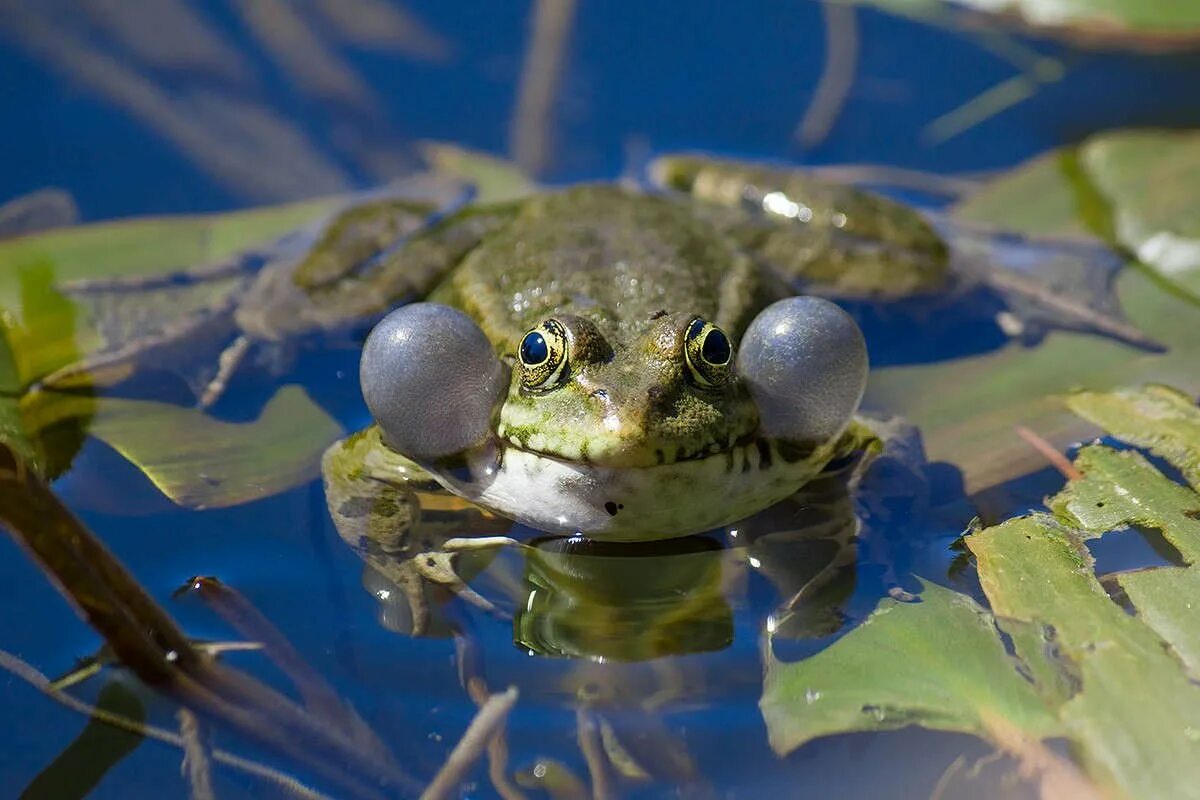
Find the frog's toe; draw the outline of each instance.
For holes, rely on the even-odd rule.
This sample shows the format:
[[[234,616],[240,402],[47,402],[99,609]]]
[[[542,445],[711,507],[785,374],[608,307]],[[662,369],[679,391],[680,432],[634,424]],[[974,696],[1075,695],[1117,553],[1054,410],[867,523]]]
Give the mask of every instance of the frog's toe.
[[[839,434],[855,412],[865,389],[868,367],[867,353],[863,336],[854,320],[836,305],[824,299],[802,296],[779,301],[766,308],[752,322],[738,347],[737,368],[748,387],[760,414],[762,432],[769,437],[798,442],[821,442]]]
[[[493,413],[508,385],[508,369],[497,357],[485,334],[469,317],[454,308],[432,303],[416,303],[394,310],[373,329],[364,347],[360,364],[360,382],[367,405],[380,427],[385,441],[401,453],[414,459],[435,459],[458,453],[482,442],[489,432]]]

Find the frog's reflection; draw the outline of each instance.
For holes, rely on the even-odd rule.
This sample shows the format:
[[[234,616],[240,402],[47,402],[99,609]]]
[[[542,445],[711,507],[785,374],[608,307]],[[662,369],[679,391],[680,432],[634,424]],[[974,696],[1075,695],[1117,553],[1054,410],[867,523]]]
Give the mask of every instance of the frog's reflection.
[[[733,613],[726,598],[724,580],[730,558],[718,540],[695,536],[643,544],[596,542],[581,538],[549,538],[536,541],[525,551],[525,602],[519,606],[513,618],[514,643],[535,654],[638,662],[664,656],[724,649],[733,639]]]
[[[853,587],[854,537],[858,528],[848,487],[859,465],[852,460],[828,472],[790,498],[735,525],[706,535],[643,543],[622,543],[544,536],[518,543],[511,523],[466,503],[427,481],[387,482],[371,479],[326,480],[327,504],[340,534],[366,562],[364,585],[380,602],[380,620],[387,628],[413,636],[448,636],[456,630],[443,611],[454,597],[490,614],[511,615],[515,645],[534,654],[611,661],[635,661],[724,649],[734,640],[734,604],[740,602],[753,573],[762,574],[774,588],[779,606],[763,624],[775,636],[824,636],[837,630],[842,620],[839,606]]]

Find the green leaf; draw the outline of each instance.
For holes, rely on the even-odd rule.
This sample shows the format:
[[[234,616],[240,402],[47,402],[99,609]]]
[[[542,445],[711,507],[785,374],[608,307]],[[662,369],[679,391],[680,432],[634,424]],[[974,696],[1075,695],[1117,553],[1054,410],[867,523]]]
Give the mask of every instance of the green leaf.
[[[517,199],[532,194],[537,188],[531,177],[513,162],[446,142],[426,141],[419,144],[421,154],[438,174],[464,180],[475,188],[475,202],[488,203]]]
[[[980,531],[964,540],[977,560],[981,584],[997,617],[1051,626],[1060,652],[1077,666],[1082,689],[1062,706],[1061,719],[1091,773],[1111,783],[1129,797],[1191,797],[1200,783],[1200,689],[1191,681],[1151,628],[1129,615],[1109,597],[1094,574],[1091,559],[1077,535],[1047,515],[1035,514]]]
[[[1127,524],[1159,529],[1187,561],[1200,561],[1200,495],[1165,478],[1135,451],[1118,452],[1104,446],[1094,445],[1082,449],[1074,463],[1084,477],[1073,481],[1047,504],[1057,513],[1091,534],[1099,535]]]
[[[1090,138],[1080,147],[1080,160],[1092,182],[1111,208],[1115,237],[1142,261],[1168,276],[1182,276],[1200,270],[1200,203],[1196,200],[1200,181],[1200,133],[1193,131],[1132,130],[1106,134]]]
[[[295,204],[223,214],[140,219],[82,226],[0,241],[0,315],[21,322],[18,335],[9,334],[16,366],[15,385],[21,387],[91,352],[103,343],[101,338],[87,322],[85,310],[53,289],[56,283],[83,278],[109,278],[166,274],[201,264],[225,260],[246,249],[266,244],[310,221],[332,205],[333,200],[318,200]],[[14,387],[13,376],[3,376],[6,391]],[[65,314],[75,319],[72,325],[64,324]]]
[[[1196,624],[1197,614],[1200,610],[1200,569],[1193,567],[1181,568],[1165,567],[1127,573],[1119,576],[1117,580],[1142,620],[1169,644],[1186,666],[1193,680],[1200,680],[1200,625]]]
[[[1031,235],[1086,235],[1091,232],[1080,217],[1076,194],[1063,161],[1063,151],[1053,151],[1033,158],[990,180],[979,190],[954,206],[953,216],[964,221],[997,226]]]
[[[997,725],[1013,726],[1038,738],[1058,733],[1058,724],[1034,685],[1018,672],[1018,663],[1006,652],[991,615],[968,597],[926,581],[918,603],[902,603],[888,598],[863,624],[815,656],[792,664],[779,661],[768,651],[761,707],[772,748],[782,755],[819,736],[850,731],[895,729],[913,724],[986,736]]]
[[[1071,410],[1126,442],[1149,449],[1178,468],[1193,487],[1200,489],[1200,410],[1191,396],[1167,386],[1149,385],[1138,389],[1122,389],[1110,392],[1079,391],[1069,396],[1065,402]]]
[[[51,287],[51,273],[44,265],[34,264],[17,270],[24,317],[0,308],[0,440],[14,450],[40,475],[51,480],[66,470],[85,437],[84,428],[93,410],[90,397],[85,394],[74,395],[70,400],[71,414],[55,415],[56,425],[44,425],[36,421],[48,414],[50,407],[60,403],[63,398],[40,393],[23,396],[19,395],[37,357],[32,353],[56,352],[58,358],[74,359],[76,319],[75,309]],[[40,336],[37,330],[52,325],[59,333],[58,337]]]
[[[1075,462],[1084,478],[1072,482],[1049,503],[1054,510],[1096,536],[1127,524],[1157,530],[1176,548],[1189,566],[1149,569],[1117,575],[1117,581],[1142,620],[1168,642],[1194,678],[1200,679],[1200,627],[1195,624],[1196,608],[1200,601],[1200,495],[1165,478],[1137,452],[1118,452],[1105,447],[1093,446],[1082,449]],[[1200,456],[1200,412],[1188,397],[1164,386],[1150,386],[1107,393],[1080,393],[1069,398],[1073,408],[1118,437],[1150,449],[1175,464],[1195,486]]]
[[[198,410],[152,401],[116,398],[86,399],[94,405],[94,416],[89,426],[89,433],[112,447],[138,467],[162,493],[178,504],[193,508],[225,507],[259,499],[305,483],[318,476],[321,452],[344,433],[340,426],[309,398],[301,387],[291,384],[280,389],[253,422],[231,423],[215,419]],[[63,400],[38,419],[39,428],[75,414],[70,395],[59,395]]]

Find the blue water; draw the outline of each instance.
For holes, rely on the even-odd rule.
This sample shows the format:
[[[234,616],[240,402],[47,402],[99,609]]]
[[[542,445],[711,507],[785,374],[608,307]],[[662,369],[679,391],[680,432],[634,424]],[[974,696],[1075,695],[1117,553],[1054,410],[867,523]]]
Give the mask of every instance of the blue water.
[[[812,164],[877,163],[945,173],[996,170],[1093,132],[1115,127],[1200,125],[1195,88],[1200,55],[1151,56],[1080,51],[1048,41],[1021,41],[1067,66],[1067,78],[940,146],[925,145],[921,132],[931,120],[1016,73],[1012,65],[985,51],[974,36],[869,11],[859,13],[862,43],[857,80],[828,140],[805,152],[791,136],[813,93],[825,46],[818,7],[809,2],[621,4],[581,2],[554,120],[555,151],[544,177],[554,182],[616,177],[644,152],[686,149]],[[91,441],[56,488],[143,583],[197,639],[222,639],[230,632],[194,599],[169,600],[171,592],[192,575],[215,575],[242,591],[371,723],[415,772],[430,775],[475,712],[458,682],[450,639],[405,637],[380,626],[378,602],[362,588],[362,562],[336,535],[318,482],[236,508],[202,512],[176,509],[106,446]],[[370,146],[401,158],[415,139],[444,140],[503,155],[528,28],[526,4],[421,1],[405,5],[454,47],[450,61],[440,64],[346,48],[344,57],[380,100],[374,111],[349,110],[306,93],[280,73],[222,2],[193,3],[256,69],[258,83],[229,85],[167,69],[149,72],[170,95],[202,88],[263,104],[298,131],[343,176],[346,188],[373,185],[388,171],[358,156]],[[207,169],[145,122],[48,59],[0,19],[0,114],[6,132],[0,156],[0,199],[52,185],[71,192],[86,222],[135,215],[227,210],[307,195],[302,187],[265,198]],[[732,641],[725,648],[671,662],[705,680],[667,705],[664,724],[684,741],[717,796],[731,797],[926,796],[955,757],[982,758],[989,748],[966,736],[914,732],[830,737],[781,760],[770,753],[757,704],[761,681],[760,636],[765,615],[784,598],[761,574],[729,591]],[[532,656],[514,646],[512,625],[455,600],[445,612],[476,635],[493,690],[515,682],[524,694],[508,728],[513,769],[548,755],[587,775],[574,735],[573,697],[560,684],[580,662]],[[55,675],[100,645],[20,550],[5,537],[0,540],[0,646]],[[15,796],[68,745],[85,722],[14,679],[0,678],[0,718],[8,725],[0,767],[0,796]],[[972,516],[949,470],[932,489],[938,513],[910,524],[922,536],[906,544],[898,568],[970,585],[969,571],[947,579],[953,540]],[[146,743],[111,769],[92,797],[184,796],[176,750]],[[349,431],[367,423],[355,383],[355,352],[309,354],[294,373]],[[848,625],[866,615],[888,585],[878,554],[859,554],[858,581],[839,611]],[[252,417],[271,387],[247,382],[217,408],[227,419]],[[1026,789],[1003,782],[1003,764],[950,792],[1026,797]],[[1058,479],[1048,472],[1013,488],[1013,506],[1036,502]],[[171,728],[173,708],[116,671],[143,699],[150,719]],[[252,796],[262,786],[218,769],[218,797]],[[257,654],[234,654],[227,661],[275,683],[280,675]],[[104,46],[104,33],[63,14],[62,28]],[[781,645],[780,652],[795,658],[830,641],[828,636]],[[482,769],[463,796],[492,797]],[[667,791],[662,782],[628,790],[647,798]],[[256,749],[223,734],[220,745],[256,755]],[[612,675],[641,675],[647,667],[613,665]],[[983,347],[995,331],[981,328],[973,345]],[[93,679],[80,693],[92,697],[103,681]]]

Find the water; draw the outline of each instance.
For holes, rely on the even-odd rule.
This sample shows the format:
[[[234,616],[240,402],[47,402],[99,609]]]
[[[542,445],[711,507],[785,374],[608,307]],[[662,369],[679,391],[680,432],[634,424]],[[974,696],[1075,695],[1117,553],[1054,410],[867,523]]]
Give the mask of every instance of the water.
[[[613,699],[596,702],[611,729],[635,742],[659,733],[694,766],[693,796],[929,796],[955,759],[984,759],[990,748],[970,736],[918,731],[830,736],[781,759],[770,752],[760,711],[762,633],[769,617],[778,626],[774,652],[789,661],[818,651],[865,617],[891,586],[915,590],[912,572],[979,594],[969,570],[954,569],[951,544],[975,513],[952,466],[921,473],[921,500],[857,511],[866,522],[858,552],[843,550],[853,526],[844,496],[816,515],[784,510],[764,530],[801,532],[753,541],[753,529],[688,541],[685,554],[503,552],[471,583],[499,609],[492,614],[459,599],[434,603],[430,632],[469,631],[481,673],[494,691],[514,683],[523,693],[507,730],[513,770],[553,757],[586,778],[575,713],[581,687]],[[504,154],[527,35],[527,10],[496,3],[407,3],[450,47],[444,62],[344,46],[337,50],[372,99],[345,90],[316,91],[279,65],[225,3],[191,4],[243,66],[223,76],[212,65],[140,61],[101,24],[106,17],[24,13],[2,23],[0,110],[6,126],[0,198],[52,185],[71,191],[86,222],[135,215],[228,210],[376,183],[410,163],[413,140],[437,139]],[[1024,43],[1066,65],[1066,78],[947,142],[930,146],[921,133],[932,120],[1014,73],[1014,67],[981,47],[979,37],[866,11],[860,14],[862,53],[853,89],[828,139],[806,150],[792,136],[812,96],[825,47],[818,6],[803,2],[648,4],[634,9],[584,1],[575,21],[543,177],[554,182],[614,178],[652,153],[679,148],[808,163],[875,163],[946,173],[998,170],[1059,144],[1111,127],[1197,125],[1200,109],[1192,102],[1199,57],[1091,53],[1045,41]],[[54,488],[196,639],[227,639],[232,634],[194,598],[169,598],[192,575],[214,575],[244,593],[419,775],[432,775],[475,711],[460,683],[454,642],[445,635],[407,636],[413,612],[376,598],[382,586],[334,530],[319,481],[233,508],[193,512],[175,507],[107,445],[92,440]],[[54,675],[100,644],[17,547],[0,539],[0,646]],[[15,679],[0,681],[0,701],[8,727],[0,783],[13,797],[59,756],[85,722]],[[299,382],[350,431],[369,422],[357,393],[355,351],[331,348],[307,353],[285,380]],[[147,742],[115,764],[89,797],[183,795],[177,751]],[[127,83],[99,85],[34,24],[40,21],[124,65],[177,107],[148,111]],[[942,797],[1031,796],[1031,787],[1007,779],[1012,762],[1000,761],[949,783]],[[1044,470],[989,495],[987,513],[996,518],[1031,507],[1060,484],[1057,474]],[[250,110],[279,124],[288,143],[221,168],[220,155],[237,131],[261,148]],[[824,596],[793,617],[778,611],[802,583],[840,553],[848,564]],[[225,419],[251,419],[278,383],[247,377],[215,409]],[[658,751],[656,780],[622,783],[621,795],[659,797],[688,772]],[[996,347],[994,326],[981,324],[938,346],[941,358]],[[111,673],[139,696],[149,720],[173,728],[173,708],[116,670]],[[255,796],[262,785],[219,768],[217,797]],[[234,653],[227,662],[278,684],[281,675],[259,654]],[[311,775],[222,732],[221,746]],[[484,769],[477,768],[463,796],[493,797]],[[178,395],[180,388],[159,375],[136,393]],[[820,523],[837,532],[833,539],[807,535]],[[104,681],[94,679],[79,691],[93,698]],[[875,339],[872,350],[904,347]]]

